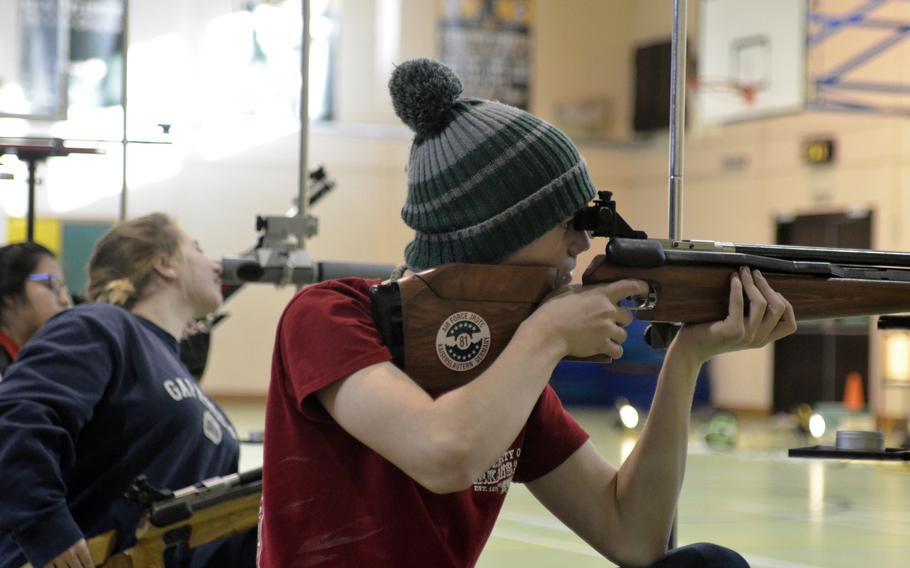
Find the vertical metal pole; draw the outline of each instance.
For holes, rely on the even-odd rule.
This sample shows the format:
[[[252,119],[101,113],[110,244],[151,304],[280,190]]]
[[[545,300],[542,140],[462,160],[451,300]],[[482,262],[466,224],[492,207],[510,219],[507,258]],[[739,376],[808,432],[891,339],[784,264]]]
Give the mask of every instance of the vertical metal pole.
[[[671,74],[669,152],[669,239],[673,241],[682,240],[682,213],[684,153],[685,112],[687,25],[686,16],[687,0],[674,0],[674,19],[671,42]],[[676,549],[678,528],[678,509],[674,516],[667,549]]]
[[[35,204],[37,177],[37,155],[31,155],[26,158],[28,170],[28,195],[26,233],[26,239],[29,243],[34,241],[35,223]]]
[[[671,78],[669,152],[669,239],[676,241],[682,239],[682,210],[683,188],[685,114],[686,68],[686,14],[687,0],[674,0],[674,19],[671,43]]]
[[[305,217],[308,197],[307,193],[308,179],[308,135],[309,127],[308,104],[310,27],[310,0],[302,0],[302,15],[303,21],[301,47],[301,80],[300,103],[300,131],[299,154],[299,182],[297,206],[298,210],[297,216]]]
[[[122,222],[126,220],[127,212],[127,193],[128,189],[127,180],[128,123],[127,100],[127,85],[129,37],[129,0],[123,0],[122,27],[121,37],[122,39],[122,96],[122,138],[121,142],[122,150],[122,181],[119,206],[119,221]]]

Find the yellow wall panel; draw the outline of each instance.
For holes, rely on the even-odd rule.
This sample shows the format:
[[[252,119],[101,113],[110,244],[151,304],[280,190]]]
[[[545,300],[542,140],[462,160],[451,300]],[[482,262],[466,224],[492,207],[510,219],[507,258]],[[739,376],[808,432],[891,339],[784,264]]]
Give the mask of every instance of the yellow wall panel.
[[[38,218],[35,222],[34,240],[52,251],[55,255],[60,256],[62,248],[62,224],[61,220],[52,218]],[[7,243],[21,242],[26,240],[26,218],[9,218],[7,226]]]

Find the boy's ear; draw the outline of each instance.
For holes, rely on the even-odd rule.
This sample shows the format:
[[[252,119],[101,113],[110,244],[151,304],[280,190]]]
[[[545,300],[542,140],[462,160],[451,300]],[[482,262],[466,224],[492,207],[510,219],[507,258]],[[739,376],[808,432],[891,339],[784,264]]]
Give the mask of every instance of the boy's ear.
[[[177,272],[173,264],[172,259],[164,255],[158,255],[152,262],[152,268],[159,276],[168,281],[176,280],[177,276]]]

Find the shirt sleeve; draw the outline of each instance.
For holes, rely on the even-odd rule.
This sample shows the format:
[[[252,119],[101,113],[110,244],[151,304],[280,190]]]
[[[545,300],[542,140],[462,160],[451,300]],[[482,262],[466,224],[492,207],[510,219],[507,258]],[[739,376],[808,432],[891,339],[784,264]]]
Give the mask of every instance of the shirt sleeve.
[[[526,483],[536,480],[556,468],[575,452],[589,438],[588,434],[565,409],[552,387],[548,385],[539,398],[529,418],[518,466],[513,480],[520,483]]]
[[[84,536],[67,507],[65,478],[76,459],[76,441],[81,430],[93,415],[93,410],[108,386],[116,358],[115,342],[98,323],[72,313],[63,313],[50,320],[25,347],[0,383],[0,462],[3,466],[0,480],[0,531],[8,534],[20,547],[33,566],[43,566]]]
[[[322,284],[305,289],[294,298],[279,323],[278,343],[286,390],[307,418],[319,420],[328,419],[328,413],[309,395],[363,368],[393,359],[391,354],[382,341],[373,319],[371,302],[365,281],[358,281],[363,287],[342,280]]]

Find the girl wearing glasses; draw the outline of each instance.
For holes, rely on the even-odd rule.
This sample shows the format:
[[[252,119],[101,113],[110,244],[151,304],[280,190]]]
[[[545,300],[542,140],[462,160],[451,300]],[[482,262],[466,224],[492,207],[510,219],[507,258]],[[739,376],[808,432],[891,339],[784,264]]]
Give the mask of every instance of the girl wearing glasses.
[[[34,566],[93,566],[86,539],[116,529],[116,551],[131,547],[142,508],[122,498],[125,491],[140,473],[155,487],[182,488],[211,477],[237,472],[239,447],[236,431],[223,411],[198,387],[178,358],[178,341],[189,321],[215,310],[221,304],[220,265],[205,256],[198,244],[163,214],[153,214],[117,225],[98,242],[89,263],[88,302],[55,317],[24,348],[0,385],[0,539],[0,568],[20,567],[27,561]],[[197,551],[170,550],[167,566],[252,566],[255,546],[248,549],[249,565],[239,558],[211,559],[226,549],[215,543]]]
[[[33,242],[25,242],[0,247],[0,378],[4,375],[20,349],[51,316],[73,304],[64,283],[63,271],[54,254],[46,248]]]

